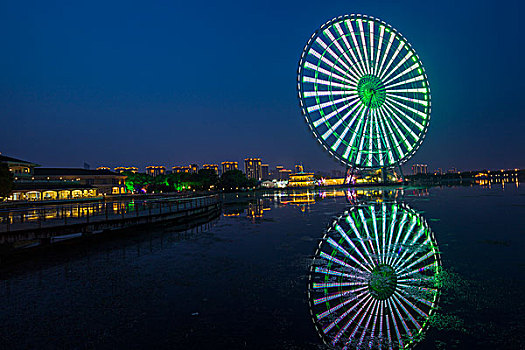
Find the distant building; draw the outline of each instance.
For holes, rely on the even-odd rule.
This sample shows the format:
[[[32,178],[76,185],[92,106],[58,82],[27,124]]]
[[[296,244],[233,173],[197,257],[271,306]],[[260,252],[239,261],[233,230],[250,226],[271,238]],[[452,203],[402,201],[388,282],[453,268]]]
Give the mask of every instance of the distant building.
[[[314,173],[309,173],[299,172],[301,173],[290,174],[289,177],[288,187],[310,187],[315,185],[315,182]]]
[[[268,164],[262,164],[261,167],[261,175],[263,180],[267,180],[270,179],[269,166]]]
[[[151,176],[155,177],[160,175],[164,175],[165,173],[165,167],[163,166],[147,166],[146,169],[146,173]]]
[[[115,168],[114,171],[118,173],[129,172],[134,173],[138,173],[138,168],[136,167],[126,167],[120,166]],[[98,168],[97,169],[98,171]]]
[[[204,164],[203,167],[203,169],[213,170],[218,176],[219,172],[219,169],[217,164]]]
[[[111,168],[103,166],[98,167],[96,169],[97,171],[104,170],[110,170],[111,172]]]
[[[413,166],[412,164],[412,169],[413,175],[426,174],[427,174],[427,165],[425,164],[414,164]]]
[[[295,173],[300,173],[304,172],[304,168],[303,165],[295,165]]]
[[[449,173],[454,174],[458,173],[458,172],[457,168],[454,167],[450,169],[446,172]]]
[[[190,167],[190,173],[197,173],[199,169],[199,166],[196,164],[192,164],[188,167]]]
[[[289,180],[290,174],[293,172],[290,170],[284,169],[280,169],[278,175],[279,173],[279,180]]]
[[[226,161],[221,163],[222,169],[222,174],[223,174],[228,171],[234,170],[238,170],[238,162]]]
[[[31,178],[34,173],[34,168],[39,166],[38,164],[18,159],[6,156],[0,154],[0,163],[4,163],[8,166],[9,170],[15,178]]]
[[[262,178],[261,163],[261,159],[259,158],[246,158],[245,161],[245,173],[247,177],[248,178],[252,179],[261,180]]]
[[[190,173],[191,171],[191,166],[173,166],[172,169],[172,173]]]

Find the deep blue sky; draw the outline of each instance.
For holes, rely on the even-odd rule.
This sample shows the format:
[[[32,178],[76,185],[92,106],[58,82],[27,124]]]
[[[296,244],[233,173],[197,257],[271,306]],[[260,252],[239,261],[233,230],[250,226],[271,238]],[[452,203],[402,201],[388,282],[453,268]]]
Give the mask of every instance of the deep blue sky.
[[[48,166],[82,166],[84,160],[92,165],[172,165],[240,160],[247,156],[259,156],[273,167],[277,164],[292,166],[294,162],[303,162],[307,168],[330,169],[339,167],[311,136],[298,107],[295,86],[298,59],[309,36],[327,20],[342,14],[362,13],[381,18],[399,30],[416,49],[426,68],[432,92],[432,117],[428,134],[420,149],[408,163],[426,162],[431,169],[456,167],[460,169],[525,167],[524,62],[525,40],[521,22],[525,8],[520,2],[404,1],[259,1],[165,1],[2,1],[0,5],[0,152]]]

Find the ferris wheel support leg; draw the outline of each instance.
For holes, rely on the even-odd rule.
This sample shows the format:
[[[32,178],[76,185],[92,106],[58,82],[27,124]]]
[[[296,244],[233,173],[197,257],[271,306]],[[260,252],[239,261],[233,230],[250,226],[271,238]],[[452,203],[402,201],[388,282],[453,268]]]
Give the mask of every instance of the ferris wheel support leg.
[[[347,166],[346,168],[346,172],[345,185],[351,185],[351,179],[353,178],[354,172],[354,167]]]
[[[398,165],[402,180],[403,180],[403,183],[405,183],[405,179],[402,169],[401,165]]]

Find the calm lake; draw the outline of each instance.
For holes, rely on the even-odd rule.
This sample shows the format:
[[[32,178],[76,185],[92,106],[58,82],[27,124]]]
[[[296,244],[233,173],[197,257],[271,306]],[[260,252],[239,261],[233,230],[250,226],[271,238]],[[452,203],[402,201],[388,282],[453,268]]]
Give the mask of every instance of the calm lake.
[[[27,254],[19,261],[0,266],[0,348],[11,349],[269,349],[322,349],[326,348],[313,321],[309,288],[312,260],[327,229],[337,217],[357,206],[373,207],[379,219],[384,208],[399,204],[399,219],[402,208],[413,210],[415,228],[426,222],[438,248],[441,268],[439,289],[432,316],[413,345],[415,349],[525,349],[525,297],[525,186],[507,183],[504,188],[500,184],[490,187],[449,187],[348,190],[262,192],[223,195],[223,213],[215,221],[183,230],[168,225],[122,231],[106,238],[64,243]],[[364,313],[359,331],[375,326],[374,316]],[[370,333],[360,348],[374,347]],[[410,320],[405,322],[408,328],[416,324]],[[400,332],[405,329],[398,319]]]

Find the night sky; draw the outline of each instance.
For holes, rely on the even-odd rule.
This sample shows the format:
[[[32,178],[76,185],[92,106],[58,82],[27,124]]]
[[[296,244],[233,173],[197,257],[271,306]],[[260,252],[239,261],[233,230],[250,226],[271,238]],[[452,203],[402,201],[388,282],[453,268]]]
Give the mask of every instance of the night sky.
[[[301,161],[307,169],[331,169],[340,168],[313,138],[299,110],[296,89],[297,64],[302,50],[311,34],[326,21],[341,14],[361,13],[380,18],[399,30],[414,47],[426,68],[432,93],[432,117],[428,133],[420,149],[408,163],[425,162],[430,168],[489,169],[525,167],[525,131],[524,98],[525,87],[523,14],[525,5],[503,1],[421,1],[413,2],[391,1],[235,1],[120,1],[2,1],[0,5],[0,153],[49,166],[82,167],[85,161],[92,166],[117,166],[176,165],[216,163],[226,160],[242,161],[246,156],[259,156],[273,168],[279,163],[289,167]]]

